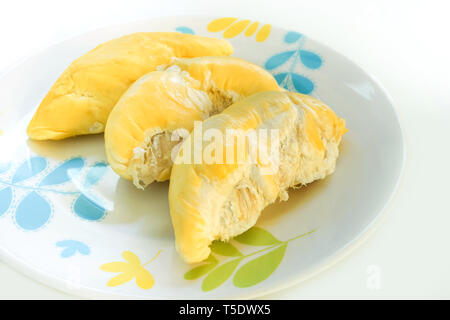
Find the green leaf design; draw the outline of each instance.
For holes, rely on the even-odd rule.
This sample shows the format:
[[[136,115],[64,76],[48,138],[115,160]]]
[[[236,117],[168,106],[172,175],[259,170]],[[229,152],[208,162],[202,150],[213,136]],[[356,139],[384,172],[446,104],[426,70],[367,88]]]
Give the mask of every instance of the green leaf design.
[[[233,282],[236,287],[243,288],[249,287],[259,283],[264,280],[268,278],[277,268],[281,262],[284,256],[287,247],[287,243],[283,244],[270,252],[255,259],[250,261],[241,267],[236,273],[234,277]]]
[[[236,257],[238,256],[242,256],[242,253],[234,246],[230,243],[228,242],[218,241],[214,241],[211,245],[210,247],[211,251],[217,254],[224,256],[232,256]]]
[[[249,254],[244,255],[231,243],[216,241],[212,243],[211,248],[212,252],[206,260],[201,264],[185,273],[184,278],[187,280],[193,280],[206,275],[202,283],[201,289],[206,292],[216,289],[225,282],[235,273],[233,279],[233,283],[236,287],[245,288],[256,285],[271,276],[273,272],[277,269],[284,257],[288,243],[292,241],[306,236],[316,231],[315,229],[284,241],[279,240],[268,231],[259,227],[253,227],[244,233],[234,238],[237,242],[252,246],[266,246],[263,248],[255,251]],[[230,257],[236,257],[220,265],[218,260],[213,253]],[[235,272],[242,260],[253,257],[257,254],[260,254],[255,258],[247,262]]]
[[[205,263],[199,266],[192,269],[184,274],[184,279],[189,280],[194,280],[200,277],[201,277],[216,267],[218,263],[218,260],[211,254],[208,258],[204,260]]]
[[[241,243],[248,245],[256,246],[260,246],[273,245],[283,243],[275,237],[268,231],[258,227],[253,227],[242,234],[235,237],[234,240]]]
[[[214,289],[218,287],[226,281],[233,273],[242,259],[244,258],[243,257],[237,258],[230,261],[218,267],[209,273],[202,283],[202,290],[206,292]]]

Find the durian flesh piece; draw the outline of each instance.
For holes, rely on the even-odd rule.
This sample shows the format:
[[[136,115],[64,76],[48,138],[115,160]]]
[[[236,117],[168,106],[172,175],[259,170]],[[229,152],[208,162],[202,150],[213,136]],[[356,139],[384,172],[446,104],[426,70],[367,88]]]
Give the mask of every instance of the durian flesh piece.
[[[322,179],[333,172],[339,152],[338,146],[346,130],[344,120],[339,118],[330,108],[312,97],[296,93],[284,92],[262,92],[251,96],[234,104],[221,113],[202,122],[203,133],[210,129],[217,129],[226,137],[226,129],[235,129],[238,133],[248,135],[261,129],[278,129],[278,142],[267,139],[269,146],[265,158],[259,155],[251,161],[250,152],[251,148],[244,148],[245,154],[240,160],[234,155],[234,161],[227,161],[224,157],[222,163],[194,163],[194,132],[186,139],[177,156],[170,178],[169,196],[170,212],[175,234],[177,250],[186,262],[193,263],[206,259],[210,253],[210,243],[215,240],[227,240],[247,230],[255,224],[261,212],[264,208],[278,199],[287,200],[287,189],[294,186],[307,184],[318,179]],[[232,149],[236,152],[238,138],[229,143],[224,143],[223,153]],[[277,162],[271,156],[273,151],[278,152]],[[208,147],[208,143],[203,143],[202,152]],[[267,170],[272,164],[278,164],[270,170]]]
[[[156,66],[169,63],[173,57],[222,56],[230,55],[233,51],[231,44],[225,40],[171,32],[142,32],[128,35],[103,43],[74,61],[59,77],[42,101],[27,128],[27,133],[31,139],[40,140],[58,140],[78,135],[93,134],[103,132],[110,112],[121,96],[129,87],[135,81],[146,73],[156,70]]]
[[[233,103],[244,97],[266,90],[281,90],[272,75],[260,67],[244,60],[231,57],[202,57],[190,59],[174,59],[171,64],[159,67],[157,71],[147,74],[134,83],[121,98],[110,114],[105,131],[105,146],[108,161],[115,172],[126,179],[133,180],[136,187],[143,188],[154,181],[163,181],[169,178],[172,165],[172,148],[181,143],[182,136],[177,138],[178,129],[184,129],[187,136],[192,129],[195,121],[205,119],[212,115],[220,112]]]

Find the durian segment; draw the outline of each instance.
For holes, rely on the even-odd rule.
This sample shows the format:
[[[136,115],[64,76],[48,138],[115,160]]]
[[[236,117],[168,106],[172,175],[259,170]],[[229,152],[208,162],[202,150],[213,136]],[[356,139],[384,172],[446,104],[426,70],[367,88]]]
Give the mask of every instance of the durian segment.
[[[172,161],[170,160],[172,143],[170,133],[179,128],[185,128],[190,131],[194,121],[202,118],[202,114],[208,114],[212,108],[212,104],[207,94],[200,90],[200,83],[192,78],[185,72],[177,70],[151,72],[142,77],[131,86],[121,98],[111,113],[105,131],[105,148],[108,161],[114,171],[125,179],[134,180],[139,185],[146,185],[154,180],[162,181],[168,179]],[[181,141],[174,141],[174,145]]]
[[[156,66],[169,63],[173,57],[190,57],[214,55],[219,56],[232,54],[233,49],[230,43],[224,40],[172,32],[142,32],[128,35],[103,43],[74,61],[61,75],[44,98],[27,128],[27,133],[31,139],[40,140],[57,140],[79,135],[100,133],[104,131],[108,115],[121,96],[129,87],[135,81],[146,73],[156,70]]]
[[[169,66],[178,66],[182,71],[186,71],[193,78],[201,82],[201,90],[207,92],[212,102],[216,112],[220,112],[241,98],[261,91],[262,87],[266,90],[274,90],[278,88],[278,85],[273,77],[264,69],[245,60],[233,57],[200,57],[190,59],[174,58]]]
[[[260,67],[241,59],[229,57],[205,57],[190,59],[175,59],[172,65],[157,68],[162,71],[149,73],[132,85],[115,106],[109,117],[105,131],[105,146],[108,161],[115,172],[126,179],[133,180],[137,187],[143,188],[154,181],[163,181],[169,178],[172,162],[172,148],[182,142],[172,135],[176,129],[185,129],[188,133],[192,130],[195,120],[202,120],[221,111],[243,97],[266,90],[281,90],[272,75]]]
[[[287,189],[299,185],[304,185],[333,173],[339,152],[338,146],[346,130],[344,120],[339,118],[332,110],[321,102],[311,97],[297,93],[273,91],[257,93],[232,105],[221,113],[205,120],[202,125],[203,134],[210,129],[218,129],[226,138],[226,130],[235,129],[243,140],[252,133],[260,134],[259,129],[269,129],[266,136],[270,137],[271,129],[278,129],[278,143],[272,138],[267,138],[268,151],[253,157],[248,143],[244,149],[246,155],[240,158],[240,162],[227,162],[224,155],[222,163],[194,163],[194,149],[195,145],[194,132],[187,138],[179,152],[173,166],[170,179],[169,196],[170,212],[175,234],[177,250],[186,262],[193,263],[206,259],[210,253],[209,246],[213,240],[227,240],[247,230],[255,224],[261,212],[264,208],[278,199],[287,200]],[[229,143],[224,143],[223,152],[233,149],[236,153],[238,138]],[[203,143],[202,148],[203,156],[209,143]],[[272,170],[267,170],[272,165]],[[238,160],[236,156],[232,159]]]

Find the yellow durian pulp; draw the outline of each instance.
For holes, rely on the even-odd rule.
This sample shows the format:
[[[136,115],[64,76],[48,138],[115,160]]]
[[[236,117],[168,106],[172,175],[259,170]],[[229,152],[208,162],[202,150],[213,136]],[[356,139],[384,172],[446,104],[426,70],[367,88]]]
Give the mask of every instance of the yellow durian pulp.
[[[108,161],[115,172],[126,179],[133,180],[136,186],[143,188],[154,181],[163,181],[169,179],[172,163],[172,149],[182,141],[175,139],[173,133],[178,129],[184,129],[190,132],[196,120],[202,120],[221,111],[238,100],[255,93],[268,90],[281,90],[272,75],[260,67],[244,60],[231,57],[201,57],[190,59],[174,59],[171,64],[160,67],[158,71],[147,74],[133,84],[117,103],[110,115],[105,131],[105,146]]]
[[[280,157],[275,171],[264,171],[268,164],[261,157],[252,162],[250,157],[246,154],[241,162],[200,163],[184,158],[186,151],[192,158],[195,143],[193,133],[186,139],[178,154],[170,176],[169,198],[170,212],[175,234],[177,250],[185,261],[192,263],[201,261],[209,256],[211,242],[215,240],[225,241],[247,230],[253,226],[264,208],[278,199],[288,200],[287,189],[297,185],[304,185],[318,179],[322,179],[333,172],[339,152],[338,146],[346,130],[344,120],[339,118],[330,108],[312,97],[296,93],[268,91],[255,94],[234,104],[222,112],[203,121],[202,130],[217,129],[225,136],[228,129],[240,129],[247,134],[260,129],[278,129],[279,144],[269,141]],[[236,145],[224,145],[224,150],[236,148]],[[208,146],[203,143],[202,152]]]
[[[78,135],[93,134],[103,132],[110,112],[124,92],[139,78],[149,72],[156,70],[156,66],[169,63],[173,57],[221,56],[232,55],[233,49],[229,42],[218,39],[178,33],[174,32],[141,32],[131,34],[103,43],[74,61],[69,66],[60,76],[42,101],[27,128],[27,133],[31,139],[42,140],[58,140]]]

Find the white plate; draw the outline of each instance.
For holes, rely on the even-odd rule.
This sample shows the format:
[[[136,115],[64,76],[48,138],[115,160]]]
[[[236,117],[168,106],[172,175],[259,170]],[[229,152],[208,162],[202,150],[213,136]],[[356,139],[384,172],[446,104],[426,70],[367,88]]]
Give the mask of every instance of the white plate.
[[[184,16],[135,23],[103,29],[74,38],[49,48],[18,65],[0,79],[0,128],[3,133],[0,137],[0,222],[0,255],[3,260],[39,281],[74,294],[89,297],[176,298],[230,298],[255,297],[293,284],[323,269],[349,249],[374,223],[395,191],[404,163],[404,145],[400,126],[391,102],[386,93],[370,76],[353,63],[327,47],[296,32],[258,24],[257,32],[251,35],[227,31],[209,32],[207,26],[217,18]],[[202,275],[199,270],[188,273],[193,267],[182,262],[175,251],[167,201],[168,183],[154,184],[144,191],[137,190],[130,182],[122,180],[106,165],[102,135],[88,136],[56,142],[34,142],[27,139],[25,128],[35,109],[52,84],[71,61],[98,44],[115,37],[137,31],[176,31],[229,38],[235,49],[235,55],[270,69],[283,86],[318,97],[346,119],[349,131],[344,137],[335,173],[328,178],[296,191],[291,190],[289,201],[275,204],[266,209],[253,232],[240,242],[233,240],[222,254],[214,253],[217,261],[202,268],[209,273]],[[146,268],[147,280],[109,281],[122,272],[133,274],[138,268]],[[230,276],[220,281],[218,274],[225,275],[232,262],[236,262],[236,269],[229,268]],[[130,263],[109,264],[127,258]],[[198,279],[188,280],[194,273]],[[254,245],[261,240],[266,245]],[[273,268],[264,274],[269,264]],[[253,277],[244,276],[249,270]],[[305,237],[295,238],[310,231]],[[154,284],[148,279],[153,276]]]

